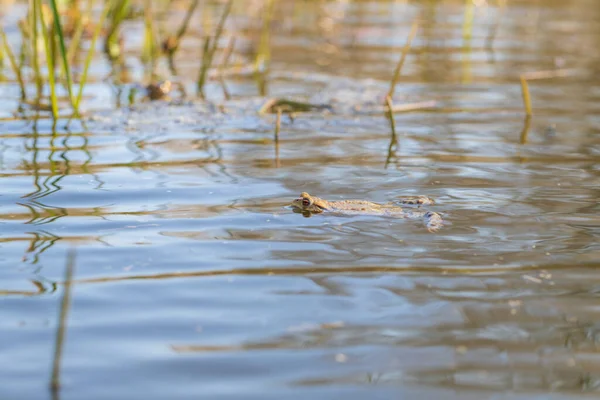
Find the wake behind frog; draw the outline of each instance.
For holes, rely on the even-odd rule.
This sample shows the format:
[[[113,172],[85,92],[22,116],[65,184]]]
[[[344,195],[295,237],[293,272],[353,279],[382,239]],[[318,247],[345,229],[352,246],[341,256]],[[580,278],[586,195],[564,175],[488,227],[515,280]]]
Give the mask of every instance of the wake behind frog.
[[[427,229],[431,232],[436,232],[443,226],[443,220],[437,212],[427,211],[405,210],[397,205],[389,204],[380,204],[363,200],[353,200],[329,201],[316,197],[312,196],[305,192],[302,192],[300,197],[294,200],[291,205],[295,211],[300,212],[307,216],[313,213],[333,213],[341,215],[371,215],[401,218],[422,218]],[[405,204],[426,205],[433,204],[434,201],[422,195],[417,197],[409,198],[399,201]]]

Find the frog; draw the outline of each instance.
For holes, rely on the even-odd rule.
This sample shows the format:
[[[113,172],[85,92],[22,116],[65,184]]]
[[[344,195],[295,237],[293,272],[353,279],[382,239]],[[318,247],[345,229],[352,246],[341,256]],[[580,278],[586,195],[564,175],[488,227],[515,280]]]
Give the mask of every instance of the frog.
[[[432,211],[412,210],[405,210],[401,207],[393,203],[381,204],[365,200],[352,200],[330,201],[322,199],[318,197],[312,196],[306,192],[302,192],[299,198],[294,199],[291,204],[292,209],[296,212],[302,213],[305,217],[309,217],[313,214],[330,213],[340,215],[366,215],[401,218],[412,218],[410,219],[422,218],[425,226],[429,232],[436,232],[440,230],[444,223],[442,217],[437,213]],[[436,204],[434,200],[426,196],[416,196],[399,199],[400,204],[422,207],[420,206]]]

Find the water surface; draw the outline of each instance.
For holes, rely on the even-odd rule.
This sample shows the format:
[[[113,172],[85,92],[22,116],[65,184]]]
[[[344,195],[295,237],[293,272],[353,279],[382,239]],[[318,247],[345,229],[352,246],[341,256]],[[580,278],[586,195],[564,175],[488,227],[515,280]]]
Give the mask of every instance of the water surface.
[[[277,7],[267,94],[335,103],[335,113],[316,112],[283,119],[278,150],[273,140],[274,116],[255,113],[263,101],[253,77],[241,74],[226,79],[234,99],[224,102],[218,82],[210,82],[206,101],[142,103],[115,109],[127,96],[102,79],[111,68],[106,60],[98,59],[84,107],[93,118],[53,129],[50,119],[15,119],[19,89],[12,79],[0,83],[0,262],[1,344],[0,389],[3,398],[46,399],[67,251],[76,247],[76,269],[62,372],[62,399],[146,398],[274,399],[317,398],[570,399],[596,396],[600,386],[599,328],[600,186],[600,82],[598,78],[600,11],[593,1],[572,1],[467,5],[462,2],[341,2]],[[317,215],[307,219],[285,207],[303,190],[330,200],[359,198],[382,202],[417,194],[432,196],[447,225],[436,234],[429,233],[418,220]],[[395,115],[398,144],[391,146],[390,126],[382,112],[371,112],[384,97],[394,67],[415,16],[422,20],[393,99],[395,103],[435,101],[434,108]],[[561,68],[573,71],[571,76],[530,83],[535,117],[524,119],[518,78],[520,73]],[[192,33],[177,57],[179,79],[193,92],[201,41]],[[260,25],[241,9],[234,11],[228,31],[248,44]],[[10,39],[17,42],[15,20],[24,10],[18,2],[4,16]],[[133,37],[128,37],[133,75],[143,77]],[[238,59],[248,56],[241,44]],[[132,33],[143,25],[130,22]],[[181,19],[183,5],[172,17]]]

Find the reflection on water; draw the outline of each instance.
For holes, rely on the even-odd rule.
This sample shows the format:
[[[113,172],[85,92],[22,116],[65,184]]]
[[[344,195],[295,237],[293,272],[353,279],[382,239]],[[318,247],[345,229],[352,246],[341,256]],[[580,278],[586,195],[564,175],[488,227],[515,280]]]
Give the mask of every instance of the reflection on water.
[[[53,340],[68,248],[77,246],[78,262],[64,354],[62,398],[192,398],[397,398],[579,398],[599,391],[600,383],[598,306],[600,237],[600,141],[598,53],[600,10],[593,1],[520,2],[283,2],[274,6],[270,67],[259,80],[242,67],[253,60],[262,30],[260,1],[234,7],[222,46],[235,36],[236,46],[224,78],[232,99],[225,102],[218,78],[208,81],[206,101],[141,102],[134,80],[148,73],[135,59],[139,35],[127,36],[128,56],[123,66],[97,59],[83,107],[92,115],[85,123],[61,120],[56,126],[41,113],[18,107],[19,89],[11,77],[0,83],[0,286],[2,355],[9,361],[0,370],[0,394],[7,398],[50,398],[47,389]],[[441,213],[447,223],[436,235],[424,230],[421,221],[365,216],[315,215],[306,219],[286,206],[303,191],[333,200],[364,199],[384,203],[404,196],[427,195],[437,199],[431,210]],[[275,114],[257,115],[266,99],[256,97],[262,89],[272,96],[332,105],[330,109],[282,116],[278,142],[274,138]],[[198,24],[175,56],[178,80],[188,94],[194,93],[201,42]],[[393,129],[382,105],[400,52],[415,18],[420,24],[394,95],[395,114]],[[530,82],[534,117],[524,117],[519,81],[520,73],[562,68],[577,71],[574,75]],[[6,8],[5,19],[10,40],[16,40],[13,17],[23,11],[21,2]],[[176,2],[171,16],[179,21],[189,4]],[[130,21],[133,33],[143,21]]]

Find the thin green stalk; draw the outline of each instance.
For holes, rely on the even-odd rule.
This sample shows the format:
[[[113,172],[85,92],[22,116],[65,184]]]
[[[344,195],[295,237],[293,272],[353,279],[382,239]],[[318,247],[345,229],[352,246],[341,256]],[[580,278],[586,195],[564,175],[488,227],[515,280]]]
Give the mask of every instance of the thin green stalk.
[[[396,137],[396,127],[394,115],[394,108],[391,97],[390,96],[386,96],[386,100],[388,115],[388,119],[389,119],[393,137]]]
[[[210,57],[210,37],[206,36],[204,44],[202,58],[202,62],[197,82],[197,88],[198,94],[202,97],[204,97],[203,89],[206,81],[206,76],[210,63],[209,59]]]
[[[577,73],[577,69],[559,69],[555,70],[549,70],[530,72],[524,73],[520,75],[520,81],[525,112],[529,116],[533,115],[531,99],[528,82],[534,80],[547,79],[559,77],[564,77],[573,75]]]
[[[20,20],[18,25],[21,35],[19,55],[18,67],[20,71],[23,71],[26,60],[28,58],[29,54],[28,55],[29,49],[27,44],[30,37],[30,33],[27,24],[24,20]]]
[[[50,385],[51,390],[55,393],[57,393],[60,387],[60,369],[62,358],[62,353],[66,331],[66,324],[71,300],[71,289],[75,264],[75,250],[71,249],[67,256],[67,264],[65,269],[64,286],[64,290],[59,313],[59,318],[55,340],[52,373]]]
[[[235,45],[235,36],[232,36],[226,49],[221,63],[218,68],[218,78],[221,84],[223,90],[224,98],[229,101],[231,98],[230,94],[228,90],[224,79],[224,75],[223,71],[227,66]]]
[[[36,98],[39,103],[42,96],[43,82],[40,70],[38,51],[38,20],[39,10],[37,6],[37,2],[34,0],[29,0],[30,12],[31,45],[32,57],[32,66],[34,74],[34,78],[36,85]]]
[[[531,116],[532,114],[532,110],[531,99],[528,84],[525,75],[521,75],[520,78],[521,87],[522,91],[522,95],[525,111],[527,116]]]
[[[387,96],[392,97],[395,90],[395,87],[399,78],[401,70],[411,46],[412,41],[416,34],[419,25],[417,20],[415,20],[412,25],[411,30],[408,37],[404,47],[399,61],[396,67]]]
[[[387,107],[387,116],[389,120],[391,128],[391,134],[390,143],[388,147],[388,152],[386,160],[385,166],[386,170],[387,168],[395,154],[398,145],[395,120],[394,115],[394,107],[391,96],[387,95],[385,99]]]
[[[4,79],[3,78],[3,72],[2,70],[4,66],[4,50],[3,46],[0,46],[0,80]]]
[[[92,39],[86,58],[84,67],[79,85],[79,88],[75,104],[76,109],[78,109],[83,95],[83,90],[86,83],[90,64],[94,54],[96,45],[97,39],[101,31],[107,16],[110,9],[110,2],[106,2],[95,30]]]
[[[69,65],[73,65],[74,58],[79,48],[85,27],[84,21],[90,21],[92,16],[94,0],[88,0],[86,12],[84,17],[80,15],[76,24],[74,33],[68,48],[67,54],[67,58]]]
[[[220,20],[217,26],[213,42],[211,49],[211,62],[218,46],[218,42],[223,31],[224,25],[227,18],[232,8],[233,0],[229,0],[226,5]]]
[[[176,36],[178,40],[182,38],[187,30],[189,23],[194,12],[197,7],[199,0],[194,0],[192,4],[190,6],[187,12],[184,20],[178,31]]]
[[[277,144],[279,141],[279,135],[281,127],[281,122],[282,112],[281,107],[277,107],[277,114],[275,128],[274,139]]]
[[[113,0],[111,6],[111,15],[112,17],[105,44],[105,50],[111,59],[117,59],[121,54],[121,50],[118,43],[117,38],[118,29],[128,13],[130,4],[130,0]]]
[[[42,11],[41,0],[34,0],[37,6],[39,16],[41,24],[43,40],[46,54],[47,67],[48,71],[48,78],[50,89],[50,96],[52,109],[52,113],[55,120],[58,119],[58,104],[56,92],[55,77],[55,71],[53,57],[52,55],[51,38],[49,35],[48,28],[44,20],[44,16]]]
[[[270,48],[269,44],[270,40],[270,28],[273,15],[274,6],[275,0],[268,0],[268,2],[265,6],[265,12],[263,18],[263,25],[261,35],[254,67],[257,72],[262,69],[260,67],[266,65],[270,60]]]
[[[146,63],[150,65],[151,69],[150,77],[153,75],[155,62],[157,53],[156,49],[157,49],[155,38],[155,35],[153,21],[152,4],[152,0],[146,0],[145,5],[145,12],[144,19],[145,23],[144,28],[144,40],[142,52],[142,60]]]
[[[217,26],[214,37],[212,40],[212,46],[210,36],[205,39],[203,52],[202,63],[197,84],[197,89],[200,96],[203,97],[203,88],[206,81],[206,77],[208,70],[212,64],[213,57],[217,49],[219,40],[222,33],[225,22],[231,10],[233,0],[229,0],[226,5],[222,15]]]
[[[21,90],[21,97],[24,101],[26,98],[26,94],[24,82],[22,78],[21,70],[18,65],[13,52],[12,51],[4,30],[0,26],[0,35],[3,41],[3,46],[17,80]]]
[[[65,40],[58,10],[57,0],[49,0],[53,13],[54,27],[58,36],[57,38],[60,49],[61,57],[63,62],[63,66],[66,77],[67,83],[67,88],[69,96],[70,101],[73,107],[75,114],[79,113],[75,105],[72,86],[72,82],[70,68],[67,58],[67,52],[65,44]]]
[[[166,37],[162,44],[162,48],[163,52],[167,54],[168,58],[169,65],[174,75],[177,75],[174,60],[174,56],[180,45],[181,40],[185,34],[189,25],[189,23],[194,12],[197,7],[199,0],[193,0],[188,9],[180,27],[176,35],[174,36],[171,35]]]
[[[277,107],[277,115],[275,129],[274,139],[275,149],[275,164],[278,169],[280,167],[279,150],[279,136],[281,125],[282,110],[281,107]]]

